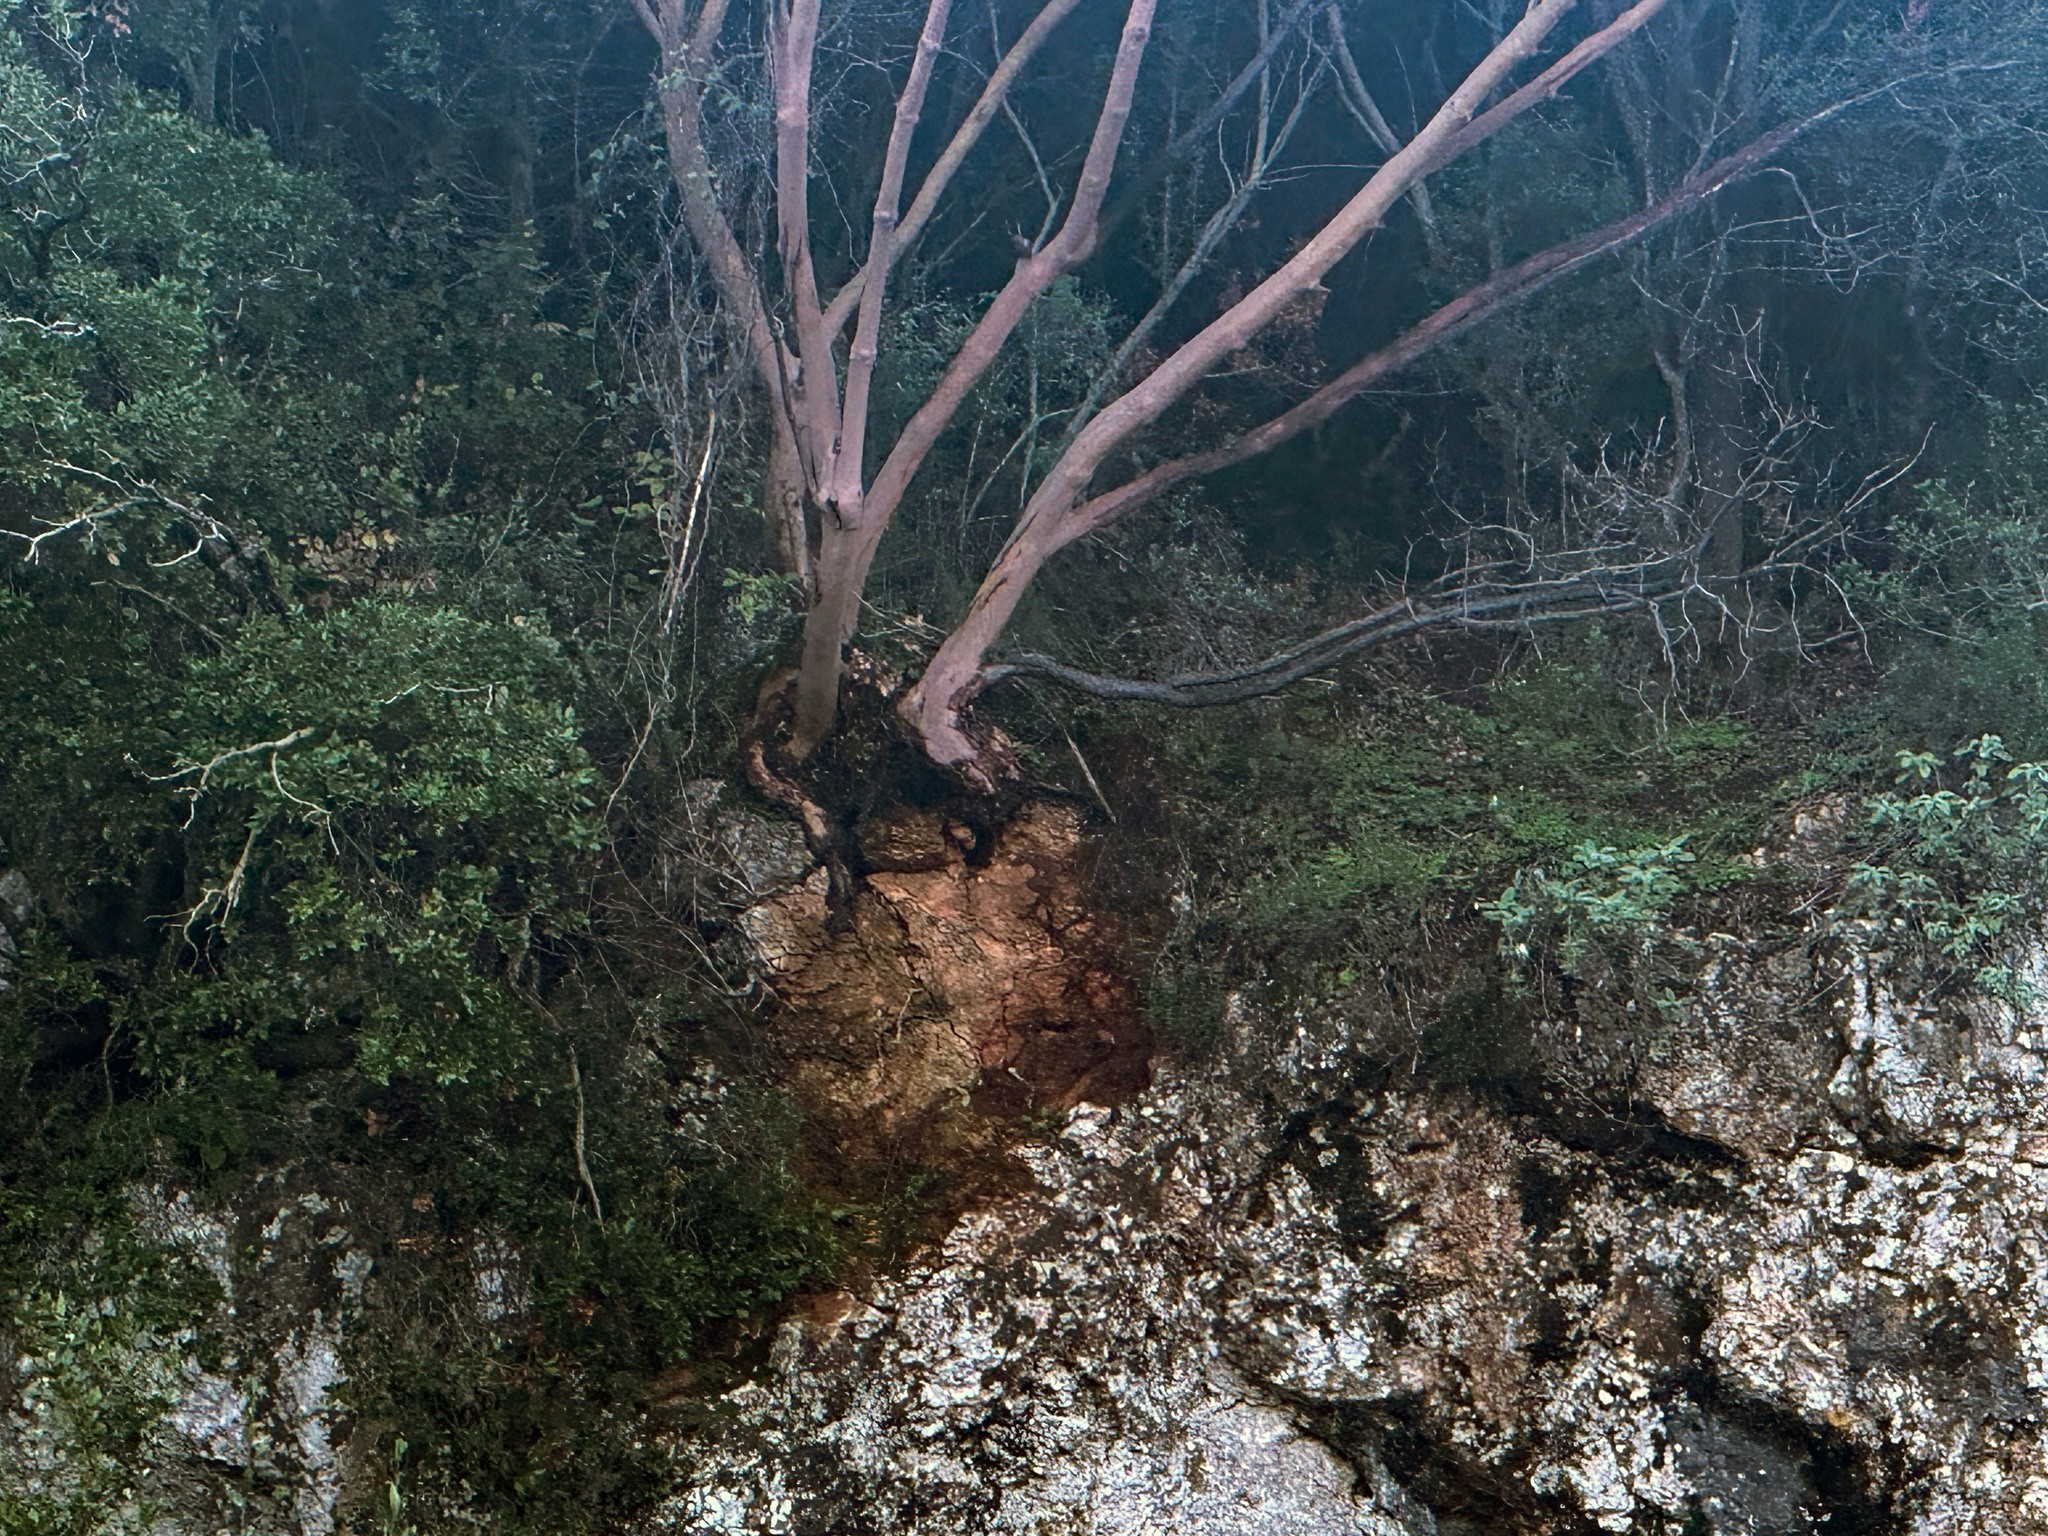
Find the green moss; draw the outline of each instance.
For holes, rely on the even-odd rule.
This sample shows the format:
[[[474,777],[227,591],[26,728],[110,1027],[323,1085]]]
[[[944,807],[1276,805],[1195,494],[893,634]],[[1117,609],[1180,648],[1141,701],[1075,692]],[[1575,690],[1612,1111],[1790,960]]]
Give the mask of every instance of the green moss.
[[[1183,845],[1205,849],[1204,873],[1217,892],[1207,916],[1239,956],[1298,986],[1357,963],[1372,933],[1409,932],[1425,912],[1457,914],[1497,895],[1523,868],[1558,863],[1575,847],[1638,847],[1687,838],[1692,857],[1680,876],[1684,892],[1710,891],[1753,872],[1740,862],[1783,797],[1801,745],[1722,719],[1663,729],[1595,673],[1551,665],[1505,678],[1469,704],[1426,700],[1342,711],[1303,700],[1173,733]]]

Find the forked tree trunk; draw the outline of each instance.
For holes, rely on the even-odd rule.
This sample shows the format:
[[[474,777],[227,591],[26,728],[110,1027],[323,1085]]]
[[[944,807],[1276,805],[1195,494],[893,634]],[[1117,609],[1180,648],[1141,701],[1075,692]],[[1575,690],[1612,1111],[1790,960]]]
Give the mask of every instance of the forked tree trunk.
[[[1033,305],[1058,280],[1094,252],[1098,220],[1127,124],[1157,0],[1129,0],[1118,48],[1074,193],[1058,229],[1043,246],[1026,254],[954,354],[924,403],[913,413],[870,484],[865,484],[862,465],[870,380],[879,339],[883,282],[897,252],[894,208],[925,81],[917,65],[900,101],[857,310],[858,324],[849,357],[844,403],[848,410],[828,463],[816,472],[825,490],[797,688],[797,710],[788,747],[797,760],[810,756],[836,722],[845,648],[856,630],[863,592],[878,546],[919,469]],[[806,380],[830,379],[829,311],[819,340],[807,351]],[[946,0],[931,0],[921,57],[936,51]],[[1057,20],[1069,7],[1048,6],[1039,21]],[[1012,53],[1036,44],[1028,30]]]
[[[885,525],[877,521],[859,527],[829,529],[821,536],[814,577],[814,593],[804,626],[789,749],[798,761],[807,759],[830,734],[836,723],[846,648],[856,631],[866,579]]]
[[[898,96],[861,271],[826,302],[810,260],[809,166],[813,69],[824,0],[769,0],[765,58],[774,95],[774,207],[780,291],[771,308],[761,255],[743,248],[726,217],[701,132],[702,95],[717,65],[729,0],[631,0],[662,49],[661,101],[679,204],[708,276],[738,330],[767,407],[771,435],[763,505],[779,560],[804,576],[809,600],[788,750],[800,761],[834,728],[845,648],[856,632],[864,590],[880,541],[928,456],[1037,300],[1093,253],[1102,236],[1104,202],[1128,121],[1157,0],[1119,0],[1124,22],[1088,146],[1058,229],[1020,259],[870,477],[867,436],[888,276],[932,217],[942,195],[1050,32],[1081,0],[1046,0],[1000,58],[905,210],[906,170],[932,72],[944,52],[951,0],[924,0],[922,33]],[[1517,88],[1509,87],[1579,0],[1530,0],[1522,16],[1455,88],[1412,141],[1396,147],[1356,193],[1281,266],[1128,389],[1109,399],[1065,442],[969,606],[901,707],[934,759],[974,770],[977,749],[960,722],[983,677],[987,657],[1038,570],[1061,548],[1170,486],[1264,451],[1322,420],[1372,382],[1460,329],[1699,202],[1758,166],[1819,116],[1763,136],[1635,215],[1560,245],[1483,282],[1280,417],[1214,450],[1165,463],[1105,492],[1092,490],[1098,472],[1314,287],[1428,177],[1539,104],[1651,23],[1669,0],[1637,0]],[[1278,45],[1267,48],[1225,91],[1241,94]]]

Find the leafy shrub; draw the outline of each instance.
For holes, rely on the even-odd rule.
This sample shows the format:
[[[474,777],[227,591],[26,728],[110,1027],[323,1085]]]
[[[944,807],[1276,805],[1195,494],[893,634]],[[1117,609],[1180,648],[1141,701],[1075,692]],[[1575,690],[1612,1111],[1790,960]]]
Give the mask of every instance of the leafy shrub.
[[[180,1382],[160,1336],[174,1335],[213,1298],[213,1283],[186,1257],[141,1237],[122,1213],[109,1213],[96,1248],[53,1272],[9,1275],[0,1264],[0,1279],[12,1281],[0,1294],[0,1335],[15,1351],[12,1374],[21,1382],[20,1413],[0,1441],[0,1506],[0,1531],[27,1536],[143,1531],[161,1516],[138,1469],[149,1436],[175,1398]]]
[[[415,604],[369,602],[327,617],[251,622],[222,655],[201,662],[171,713],[180,761],[151,779],[186,803],[194,824],[207,829],[208,867],[180,927],[191,945],[258,946],[277,961],[257,979],[195,974],[133,1024],[152,1048],[168,1033],[206,1042],[198,1054],[296,1013],[357,1021],[362,1068],[375,1079],[400,1071],[454,1081],[489,1063],[502,1072],[518,1066],[529,1009],[517,999],[548,930],[572,922],[563,906],[568,860],[594,846],[590,769],[565,695],[567,678],[553,646],[537,634]]]
[[[763,1091],[690,1143],[669,1122],[671,1079],[705,1050],[694,955],[621,937],[598,887],[600,763],[637,762],[635,787],[658,816],[685,753],[715,758],[715,644],[684,614],[671,630],[640,623],[667,570],[654,511],[669,493],[667,458],[641,453],[655,427],[604,330],[603,275],[555,260],[540,239],[408,169],[375,200],[341,154],[300,154],[137,87],[135,69],[206,5],[126,8],[0,3],[0,686],[0,857],[34,893],[0,992],[0,1530],[110,1531],[162,1394],[134,1351],[214,1326],[209,1301],[156,1271],[114,1274],[113,1257],[142,1259],[127,1196],[157,1181],[240,1211],[287,1165],[345,1204],[365,1245],[430,1235],[376,1271],[361,1328],[350,1328],[349,1391],[406,1435],[404,1523],[566,1533],[623,1519],[661,1484],[634,1398],[646,1378],[837,1263],[840,1229],[798,1173],[796,1112]],[[75,1441],[73,1493],[29,1497],[10,1466],[15,1350],[64,1367],[45,1382],[51,1432]],[[489,1238],[522,1267],[525,1308],[479,1339],[469,1244]],[[746,661],[787,634],[791,591],[764,580],[730,605]],[[704,570],[716,573],[743,518],[722,500]],[[655,728],[643,680],[663,700],[694,698]],[[72,58],[74,24],[105,40]]]
[[[1951,741],[1995,731],[2009,749],[2030,757],[2048,753],[2048,620],[2040,601],[2048,586],[2048,527],[2040,513],[2048,497],[2048,396],[2016,403],[1986,402],[1982,471],[1966,484],[1937,479],[1918,487],[1916,504],[1890,521],[1882,570],[1846,570],[1843,575],[1857,609],[1875,620],[1873,640],[1888,674],[1877,703],[1880,731],[1892,740]]]
[[[1479,905],[1479,912],[1501,925],[1503,953],[1522,966],[1543,952],[1553,954],[1569,970],[1579,966],[1594,946],[1617,944],[1639,949],[1667,917],[1673,902],[1686,888],[1684,869],[1695,861],[1683,838],[1625,851],[1587,841],[1575,847],[1554,875],[1539,867],[1523,871],[1499,897]]]
[[[1845,916],[1878,919],[1904,929],[1937,964],[2017,1007],[2033,994],[2020,963],[2020,952],[2048,904],[2048,763],[2014,762],[2000,737],[1986,734],[1964,743],[1946,764],[1932,752],[1899,752],[1897,792],[1875,794],[1869,802],[1869,830],[1875,846],[1851,874],[1839,911]]]
[[[1411,944],[1416,922],[1443,922],[1499,895],[1520,871],[1540,867],[1558,878],[1593,878],[1571,864],[1575,850],[1683,848],[1685,887],[1703,891],[1755,873],[1739,859],[1762,833],[1798,744],[1759,736],[1734,721],[1710,720],[1663,729],[1592,670],[1552,665],[1499,680],[1472,702],[1379,703],[1350,715],[1296,700],[1223,729],[1212,719],[1169,740],[1187,784],[1185,847],[1202,850],[1194,874],[1203,890],[1201,933],[1184,939],[1185,960],[1223,967],[1229,985],[1263,973],[1289,991],[1343,984],[1341,973],[1374,974],[1380,957]]]

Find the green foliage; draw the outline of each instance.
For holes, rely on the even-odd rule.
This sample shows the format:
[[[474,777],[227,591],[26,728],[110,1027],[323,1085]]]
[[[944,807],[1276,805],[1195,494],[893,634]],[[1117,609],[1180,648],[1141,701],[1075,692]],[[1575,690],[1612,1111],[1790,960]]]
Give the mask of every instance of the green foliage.
[[[1560,661],[1515,671],[1457,702],[1383,697],[1358,706],[1295,698],[1232,721],[1219,714],[1162,732],[1171,785],[1147,835],[1179,850],[1166,888],[1142,893],[1175,916],[1155,945],[1146,1012],[1171,1048],[1195,1059],[1226,1044],[1225,1002],[1236,987],[1264,987],[1265,1002],[1346,1013],[1424,1069],[1466,1081],[1538,1078],[1533,1022],[1554,1008],[1591,1006],[1620,1034],[1651,1026],[1686,991],[1696,960],[1680,910],[1774,878],[1750,858],[1814,757],[1805,737],[1720,716],[1669,725],[1647,714],[1602,674],[1597,644],[1571,666]],[[1402,1000],[1392,1020],[1379,1018],[1386,999]],[[1110,746],[1091,741],[1088,752],[1103,762]]]
[[[800,581],[790,574],[749,572],[727,568],[722,575],[722,584],[729,597],[729,609],[735,624],[737,642],[757,654],[767,654],[793,637],[802,612],[802,595]]]
[[[1211,1058],[1229,1042],[1224,1018],[1228,1002],[1225,980],[1218,968],[1170,951],[1160,957],[1143,989],[1143,1011],[1168,1047],[1183,1058],[1197,1061]]]
[[[1949,972],[2018,1007],[2032,998],[2034,991],[2018,959],[2048,903],[2048,763],[2014,762],[2000,737],[1988,735],[1965,742],[1945,765],[1934,753],[1899,752],[1898,791],[1873,795],[1868,805],[1872,851],[1854,870],[1840,906],[1843,916],[1874,918],[1907,932],[1921,950]]]
[[[604,1185],[605,1220],[594,1220],[566,1152],[572,1131],[569,1095],[499,1110],[461,1145],[435,1149],[410,1174],[411,1187],[434,1192],[436,1214],[459,1230],[481,1230],[508,1299],[524,1294],[530,1307],[494,1320],[476,1318],[474,1272],[468,1262],[403,1271],[373,1281],[379,1329],[361,1345],[365,1362],[348,1395],[361,1422],[386,1426],[402,1522],[428,1531],[458,1525],[480,1506],[507,1532],[552,1536],[608,1529],[616,1511],[653,1499],[666,1487],[664,1453],[651,1443],[637,1400],[649,1376],[695,1349],[732,1317],[754,1318],[837,1259],[835,1230],[792,1171],[798,1122],[787,1103],[742,1090],[715,1114],[697,1154],[677,1158],[657,1104],[590,1102],[590,1151]]]
[[[109,480],[208,488],[243,438],[262,437],[264,388],[244,374],[284,346],[323,282],[318,269],[344,222],[344,207],[324,178],[278,165],[259,141],[227,135],[117,89],[103,104],[49,93],[34,101],[17,37],[0,33],[0,91],[51,169],[19,172],[42,194],[0,225],[0,311],[17,318],[0,332],[0,471],[51,516],[135,500],[109,494]],[[163,508],[146,502],[108,514],[108,521],[147,522]]]
[[[70,958],[45,932],[31,931],[0,999],[0,1369],[16,1392],[0,1449],[0,1532],[89,1535],[149,1527],[155,1513],[139,1455],[181,1383],[169,1340],[190,1338],[189,1328],[219,1301],[216,1282],[185,1253],[140,1230],[129,1180],[138,1171],[131,1122],[107,1113],[88,1131],[103,1090],[100,1081],[34,1082],[49,1022],[91,1009],[102,1000],[91,968]]]
[[[1871,710],[1873,731],[1896,740],[1950,742],[1990,725],[2017,752],[2032,756],[2048,754],[2048,623],[2042,614],[2011,607],[1945,636],[1923,635],[1895,648],[1884,692]]]
[[[1884,621],[1875,636],[1888,676],[1874,707],[1873,735],[1943,743],[1991,730],[2020,755],[2048,755],[2048,619],[2039,603],[2048,586],[2048,531],[2040,512],[2048,500],[2048,403],[2036,398],[2017,406],[1988,402],[1979,471],[1967,484],[1938,479],[1916,488],[1917,503],[1892,522],[1884,568],[1844,573],[1857,608]]]
[[[1357,963],[1372,931],[1407,928],[1423,911],[1468,909],[1529,867],[1560,868],[1577,848],[1655,848],[1686,838],[1688,889],[1708,889],[1749,872],[1735,859],[1752,846],[1778,794],[1773,744],[1726,720],[1660,729],[1591,671],[1557,666],[1515,674],[1494,685],[1478,705],[1392,706],[1349,717],[1295,704],[1285,726],[1202,731],[1175,740],[1204,794],[1217,797],[1212,845],[1222,857],[1215,876],[1229,892],[1214,914],[1246,948],[1298,982]]]
[[[1688,868],[1695,860],[1682,837],[1625,851],[1587,841],[1574,848],[1554,873],[1540,867],[1523,870],[1501,895],[1476,909],[1502,928],[1501,952],[1521,978],[1548,960],[1570,975],[1585,975],[1595,955],[1637,974],[1668,935],[1667,924],[1674,902],[1688,890]],[[1650,994],[1654,1007],[1667,1013],[1677,1005],[1669,990],[1657,989]]]
[[[156,1336],[177,1331],[198,1304],[205,1282],[164,1250],[118,1230],[102,1240],[113,1259],[80,1264],[61,1280],[44,1278],[10,1294],[0,1313],[0,1328],[18,1352],[14,1372],[24,1385],[18,1401],[24,1417],[13,1431],[14,1445],[37,1470],[0,1471],[0,1530],[12,1536],[72,1533],[82,1536],[149,1528],[153,1513],[151,1492],[138,1473],[138,1457],[158,1420],[171,1405],[178,1384]]]
[[[40,11],[0,1],[0,645],[0,866],[21,872],[35,904],[0,986],[0,1344],[37,1361],[37,1433],[66,1447],[66,1478],[37,1491],[0,1466],[0,1529],[96,1533],[153,1519],[135,1468],[185,1351],[214,1344],[213,1289],[135,1225],[133,1192],[159,1181],[206,1199],[244,1198],[280,1166],[314,1170],[373,1247],[417,1221],[411,1191],[436,1190],[450,1226],[418,1264],[381,1267],[349,1364],[350,1390],[411,1442],[394,1464],[402,1528],[471,1523],[550,1533],[591,1529],[660,1491],[632,1403],[639,1383],[837,1263],[841,1232],[795,1172],[799,1122],[789,1105],[741,1086],[699,1144],[677,1136],[636,990],[689,992],[687,952],[650,963],[602,924],[599,811],[622,717],[642,728],[647,644],[636,618],[663,575],[656,516],[669,469],[586,311],[591,293],[546,261],[526,231],[480,228],[432,175],[371,217],[342,169],[289,164],[263,140],[142,90],[108,61],[139,58],[203,72],[210,17],[231,52],[247,9],[219,0],[152,8],[137,36],[91,51],[41,29]],[[469,1243],[502,1239],[529,1307],[484,1337],[444,1331],[476,1308]],[[685,1057],[701,1020],[664,1004],[662,1031]],[[606,1207],[598,1223],[577,1166],[583,1144]]]
[[[251,622],[221,655],[200,663],[171,716],[181,749],[177,765],[155,776],[209,826],[212,854],[202,893],[182,924],[189,939],[212,924],[231,945],[270,939],[280,968],[262,983],[194,981],[177,1009],[136,1026],[152,1053],[165,1026],[212,1046],[227,1019],[245,1020],[238,1034],[291,1010],[270,1005],[297,993],[322,1011],[360,1020],[360,1067],[378,1081],[396,1071],[453,1081],[479,1069],[518,1070],[532,1013],[515,996],[550,925],[559,929],[566,860],[595,846],[590,766],[582,751],[557,649],[539,635],[413,604],[371,601],[327,618]]]

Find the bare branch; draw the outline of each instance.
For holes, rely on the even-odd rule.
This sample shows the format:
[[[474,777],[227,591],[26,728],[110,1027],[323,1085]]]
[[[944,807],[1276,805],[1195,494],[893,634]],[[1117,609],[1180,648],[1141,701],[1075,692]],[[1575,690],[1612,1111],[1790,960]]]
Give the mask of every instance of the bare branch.
[[[1277,162],[1298,127],[1312,93],[1313,81],[1303,79],[1287,115],[1276,129],[1270,126],[1270,107],[1262,101],[1260,122],[1251,159],[1221,204],[1211,213],[1182,264],[1096,376],[1061,437],[1057,450],[1062,454],[1095,415],[1103,401],[1194,280],[1204,270],[1225,237],[1238,225],[1253,200],[1268,184]]]
[[[602,1229],[604,1222],[603,1208],[586,1155],[586,1108],[580,1068],[576,1053],[572,1047],[569,1054],[575,1111],[573,1138],[574,1161],[580,1181],[591,1202],[593,1216],[597,1226]]]
[[[788,395],[782,350],[770,323],[759,273],[737,239],[719,203],[716,175],[702,138],[702,93],[712,67],[727,0],[707,0],[687,41],[684,0],[652,0],[660,6],[653,29],[661,50],[658,90],[671,175],[683,221],[726,314],[737,326],[767,409],[770,472],[762,506],[776,546],[801,573],[807,557],[799,449]]]
[[[93,328],[85,323],[73,320],[61,320],[53,322],[44,322],[25,316],[0,315],[0,324],[18,326],[32,330],[46,339],[76,339],[94,334]]]
[[[56,522],[39,518],[35,520],[44,525],[42,531],[30,534],[8,529],[0,529],[0,535],[25,544],[24,564],[39,564],[44,544],[74,532],[83,532],[90,543],[94,537],[100,524],[139,504],[131,500],[99,508]]]
[[[831,336],[826,330],[811,251],[808,204],[811,87],[819,28],[821,0],[771,0],[770,42],[775,102],[775,163],[777,236],[783,283],[793,306],[799,370],[793,389],[798,403],[798,445],[805,457],[808,484],[821,491],[840,432],[839,399]]]
[[[896,225],[912,138],[919,121],[935,61],[943,43],[951,0],[930,0],[915,57],[898,101],[874,209],[867,265],[875,275],[863,284],[858,323],[848,361],[844,398],[844,430],[824,492],[827,504],[842,509],[857,508],[864,489],[863,459],[871,383],[878,356],[880,327],[887,277],[896,255]]]
[[[1464,132],[1480,115],[1480,106],[1531,56],[1572,7],[1574,0],[1534,0],[1519,22],[1469,73],[1412,141],[1382,165],[1350,200],[1281,267],[1101,413],[1078,435],[1041,484],[953,634],[948,637],[902,706],[937,761],[971,763],[977,749],[958,726],[957,712],[975,687],[981,659],[1005,626],[1034,574],[1054,552],[1076,535],[1070,516],[1095,471],[1108,454],[1186,395],[1221,358],[1245,345],[1381,224],[1388,210],[1416,180],[1445,163],[1454,151],[1478,142]],[[1587,63],[1637,32],[1669,0],[1643,0],[1566,56]],[[1510,97],[1521,112],[1541,98],[1525,90]],[[1484,115],[1490,133],[1513,118],[1496,110]],[[1538,79],[1554,78],[1556,66]]]
[[[860,594],[879,541],[917,470],[1030,308],[1052,283],[1092,252],[1099,233],[1098,217],[1134,100],[1138,73],[1149,39],[1156,0],[1129,0],[1123,31],[1086,156],[1060,230],[1047,244],[1020,259],[1011,277],[953,355],[937,384],[903,429],[862,502],[859,517],[829,535],[819,561],[818,599],[807,622],[804,654],[800,667],[793,749],[800,758],[813,749],[836,717],[840,655],[858,620]]]
[[[1735,492],[1751,511],[1757,557],[1729,578],[1716,578],[1707,567],[1719,516],[1690,495],[1670,493],[1655,442],[1615,465],[1603,449],[1590,469],[1568,472],[1569,489],[1560,512],[1547,519],[1466,527],[1449,541],[1449,570],[1423,587],[1396,590],[1372,611],[1321,631],[1256,662],[1153,680],[1112,676],[1077,668],[1035,652],[1005,656],[984,671],[984,684],[1033,675],[1097,697],[1181,707],[1223,706],[1279,692],[1357,655],[1432,630],[1528,632],[1535,628],[1606,614],[1638,614],[1646,620],[1674,677],[1682,658],[1701,655],[1705,632],[1732,638],[1743,652],[1774,639],[1804,652],[1814,644],[1801,630],[1799,587],[1816,584],[1837,597],[1842,620],[1822,644],[1859,631],[1858,617],[1829,570],[1870,500],[1911,472],[1918,455],[1841,486],[1830,473],[1811,485],[1795,467],[1817,424],[1810,409],[1781,403],[1760,371],[1752,373],[1755,425],[1722,422],[1744,463]]]
[[[1401,141],[1369,92],[1351,49],[1340,12],[1334,7],[1326,14],[1332,49],[1338,68],[1339,98],[1383,152],[1389,156],[1399,152]],[[1433,254],[1436,237],[1435,216],[1425,180],[1417,179],[1409,194],[1416,214]]]
[[[223,928],[239,902],[257,838],[264,825],[260,820],[250,826],[235,862],[222,886],[204,888],[196,902],[183,916],[180,927],[187,944],[193,943],[193,934],[211,919],[215,927]]]
[[[1637,4],[1582,41],[1535,78],[1453,133],[1437,151],[1439,165],[1454,160],[1539,104],[1552,100],[1570,80],[1629,39],[1667,6],[1669,0],[1638,0]]]
[[[1033,652],[1009,654],[983,672],[986,686],[1014,677],[1041,676],[1076,691],[1106,699],[1184,707],[1216,707],[1269,696],[1366,651],[1431,629],[1518,626],[1641,609],[1671,594],[1589,583],[1472,599],[1456,598],[1433,603],[1402,599],[1358,620],[1328,629],[1297,646],[1245,668],[1152,681],[1095,674]]]
[[[1009,90],[1060,21],[1073,12],[1080,0],[1049,0],[1001,58],[977,100],[923,180],[897,231],[891,263],[914,247],[956,172],[1008,98]],[[826,326],[834,336],[840,334],[854,314],[874,269],[872,251],[868,260],[827,305]]]
[[[1073,510],[1074,536],[1101,528],[1112,519],[1187,481],[1239,464],[1272,450],[1328,420],[1342,406],[1420,356],[1505,307],[1528,298],[1597,259],[1624,248],[1743,177],[1759,171],[1817,119],[1811,118],[1776,129],[1672,190],[1650,207],[1532,256],[1464,292],[1388,344],[1374,351],[1285,413],[1213,450],[1167,461],[1115,489],[1097,495]]]
[[[275,755],[309,738],[315,733],[311,727],[302,727],[291,731],[279,738],[223,751],[203,764],[194,763],[162,775],[145,774],[149,782],[180,784],[177,792],[196,798],[208,788],[213,772],[228,763],[242,758],[269,753]],[[193,781],[188,784],[179,783],[189,779]]]
[[[1248,60],[1208,107],[1130,180],[1101,221],[1106,231],[1118,228],[1138,208],[1160,179],[1191,153],[1203,147],[1246,94],[1263,80],[1278,54],[1329,0],[1294,0],[1271,27],[1258,51]]]
[[[715,47],[722,30],[729,0],[705,0],[690,41],[691,50],[701,56],[708,56]]]

